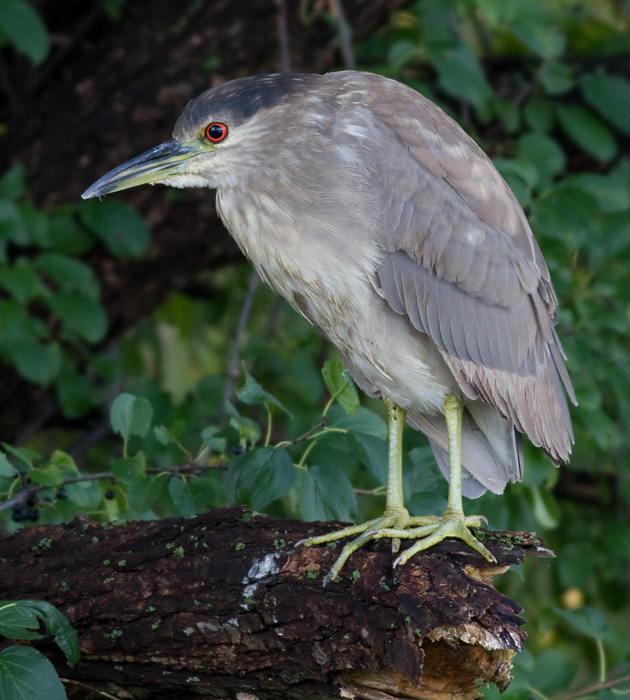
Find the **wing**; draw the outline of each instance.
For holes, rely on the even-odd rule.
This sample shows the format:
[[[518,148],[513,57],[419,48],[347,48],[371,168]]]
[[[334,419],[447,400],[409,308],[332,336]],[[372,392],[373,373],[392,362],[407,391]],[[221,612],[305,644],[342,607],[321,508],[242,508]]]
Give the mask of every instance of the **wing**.
[[[565,392],[576,401],[564,363],[562,349],[556,333],[556,298],[545,263],[517,200],[485,154],[449,116],[414,91],[387,86],[370,106],[381,135],[387,134],[388,152],[372,169],[372,186],[379,195],[381,260],[374,277],[375,288],[396,312],[407,315],[416,329],[431,336],[467,397],[484,399],[546,451],[554,461],[567,459],[573,439]]]

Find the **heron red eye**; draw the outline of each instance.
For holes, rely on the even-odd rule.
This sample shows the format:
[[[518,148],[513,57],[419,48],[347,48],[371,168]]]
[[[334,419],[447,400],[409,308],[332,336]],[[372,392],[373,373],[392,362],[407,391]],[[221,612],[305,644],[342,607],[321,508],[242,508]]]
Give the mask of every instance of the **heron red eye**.
[[[227,137],[228,133],[228,128],[225,124],[217,122],[213,122],[206,127],[205,134],[206,138],[213,143],[218,143],[222,141]]]

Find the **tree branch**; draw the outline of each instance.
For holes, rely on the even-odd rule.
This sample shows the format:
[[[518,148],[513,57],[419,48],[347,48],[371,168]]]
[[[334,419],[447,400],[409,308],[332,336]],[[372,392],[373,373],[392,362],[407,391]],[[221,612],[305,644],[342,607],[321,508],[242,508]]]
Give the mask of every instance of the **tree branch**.
[[[53,648],[47,649],[64,677],[119,696],[160,698],[233,697],[236,692],[250,693],[260,700],[322,700],[329,697],[475,699],[479,685],[492,682],[503,690],[508,684],[512,656],[521,649],[524,636],[519,606],[492,588],[492,577],[527,557],[551,555],[534,536],[521,533],[478,533],[499,561],[493,566],[458,542],[444,542],[394,571],[387,543],[372,544],[354,554],[341,579],[322,588],[322,580],[340,550],[329,547],[293,549],[292,544],[310,534],[330,530],[340,524],[306,523],[250,516],[242,507],[215,510],[195,518],[102,525],[86,523],[31,528],[0,537],[0,599],[41,598],[59,606],[79,632],[83,658],[75,668],[67,670]]]

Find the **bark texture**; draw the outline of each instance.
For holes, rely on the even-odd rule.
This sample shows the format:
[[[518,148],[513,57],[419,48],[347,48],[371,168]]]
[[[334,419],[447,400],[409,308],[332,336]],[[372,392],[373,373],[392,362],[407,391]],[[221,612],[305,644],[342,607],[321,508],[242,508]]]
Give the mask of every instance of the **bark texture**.
[[[339,578],[324,588],[321,583],[340,549],[292,547],[310,533],[327,531],[339,524],[306,523],[250,516],[245,509],[237,507],[213,511],[195,518],[103,525],[76,521],[68,525],[30,528],[0,537],[0,599],[40,598],[59,606],[79,632],[83,658],[75,668],[69,670],[52,645],[48,648],[71,697],[92,698],[90,687],[122,697],[163,699],[200,697],[272,700],[283,698],[314,700],[337,697],[388,700],[392,698],[466,699],[478,697],[481,684],[493,683],[503,690],[509,683],[512,657],[521,649],[525,635],[519,606],[492,587],[492,577],[529,556],[552,556],[541,541],[528,533],[479,533],[499,562],[493,566],[457,541],[444,542],[394,571],[386,542],[371,545],[354,554]]]

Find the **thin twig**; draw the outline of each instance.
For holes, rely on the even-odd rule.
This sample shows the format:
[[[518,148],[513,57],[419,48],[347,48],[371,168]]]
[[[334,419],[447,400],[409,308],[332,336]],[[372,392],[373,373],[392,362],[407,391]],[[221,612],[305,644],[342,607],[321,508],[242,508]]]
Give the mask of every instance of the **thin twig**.
[[[108,479],[113,482],[117,481],[114,472],[101,472],[97,473],[85,474],[74,477],[70,477],[53,487],[45,485],[36,484],[24,486],[19,493],[6,501],[0,503],[0,512],[7,509],[29,497],[48,489],[58,489],[71,484],[104,479]],[[163,467],[150,467],[146,468],[146,473],[151,474],[169,473],[175,475],[185,472],[194,472],[202,470],[221,468],[225,468],[227,464],[223,462],[207,464],[188,463],[167,468]]]
[[[52,80],[55,73],[64,62],[72,51],[77,47],[92,28],[102,17],[104,13],[100,3],[93,6],[89,12],[79,21],[74,28],[74,32],[70,39],[58,48],[49,58],[42,68],[26,86],[25,97],[24,102],[28,105],[35,95],[43,85],[47,85]]]
[[[223,395],[224,403],[232,397],[235,382],[240,374],[240,355],[242,347],[244,331],[248,321],[259,280],[258,274],[255,271],[251,274],[247,293],[241,311],[236,328],[232,351],[228,365],[227,377]]]
[[[9,107],[9,112],[13,115],[17,114],[20,103],[17,93],[11,81],[10,74],[3,56],[0,56],[0,90],[5,94],[7,103]]]
[[[14,445],[23,445],[45,425],[51,416],[53,416],[58,407],[52,399],[48,399],[38,404],[35,414],[30,422],[25,426],[20,429],[20,432],[14,441]]]
[[[22,502],[30,496],[34,496],[44,490],[61,488],[71,484],[106,479],[116,483],[116,475],[112,472],[99,472],[97,473],[82,474],[65,479],[60,483],[54,486],[50,486],[38,484],[24,485],[16,495],[0,504],[0,512],[9,509],[14,505]],[[211,469],[226,468],[228,464],[222,461],[209,464],[202,464],[211,448],[206,447],[199,458],[194,461],[170,467],[147,467],[145,471],[148,474],[156,474],[167,473],[173,475],[189,472],[193,473]],[[318,437],[317,432],[326,428],[328,417],[323,416],[321,421],[303,434],[292,440],[280,443],[275,447],[288,447],[309,439],[314,435]],[[347,432],[342,429],[327,429],[331,432]]]
[[[341,4],[341,0],[330,0],[331,10],[337,21],[338,25],[342,53],[345,66],[350,69],[354,69],[356,64],[352,47],[349,24],[344,14],[343,9]]]
[[[325,427],[327,423],[328,418],[327,416],[323,416],[322,420],[316,425],[304,433],[300,436],[289,442],[287,444],[293,445],[305,440],[320,429]]]
[[[115,696],[94,687],[88,684],[77,680],[65,678],[60,678],[61,682],[65,684],[74,684],[88,689],[92,692],[96,693],[107,699],[112,700],[120,700],[119,696]]]
[[[112,432],[109,417],[103,417],[102,421],[86,434],[82,436],[80,440],[67,450],[69,455],[76,460],[86,452],[90,448]]]
[[[289,36],[288,33],[287,12],[285,0],[274,0],[278,10],[277,17],[278,40],[280,49],[281,67],[281,71],[284,73],[290,72]]]
[[[567,695],[561,696],[561,700],[574,700],[575,698],[579,698],[592,693],[596,693],[600,690],[614,687],[623,683],[630,682],[630,674],[622,677],[601,683],[597,683]]]

